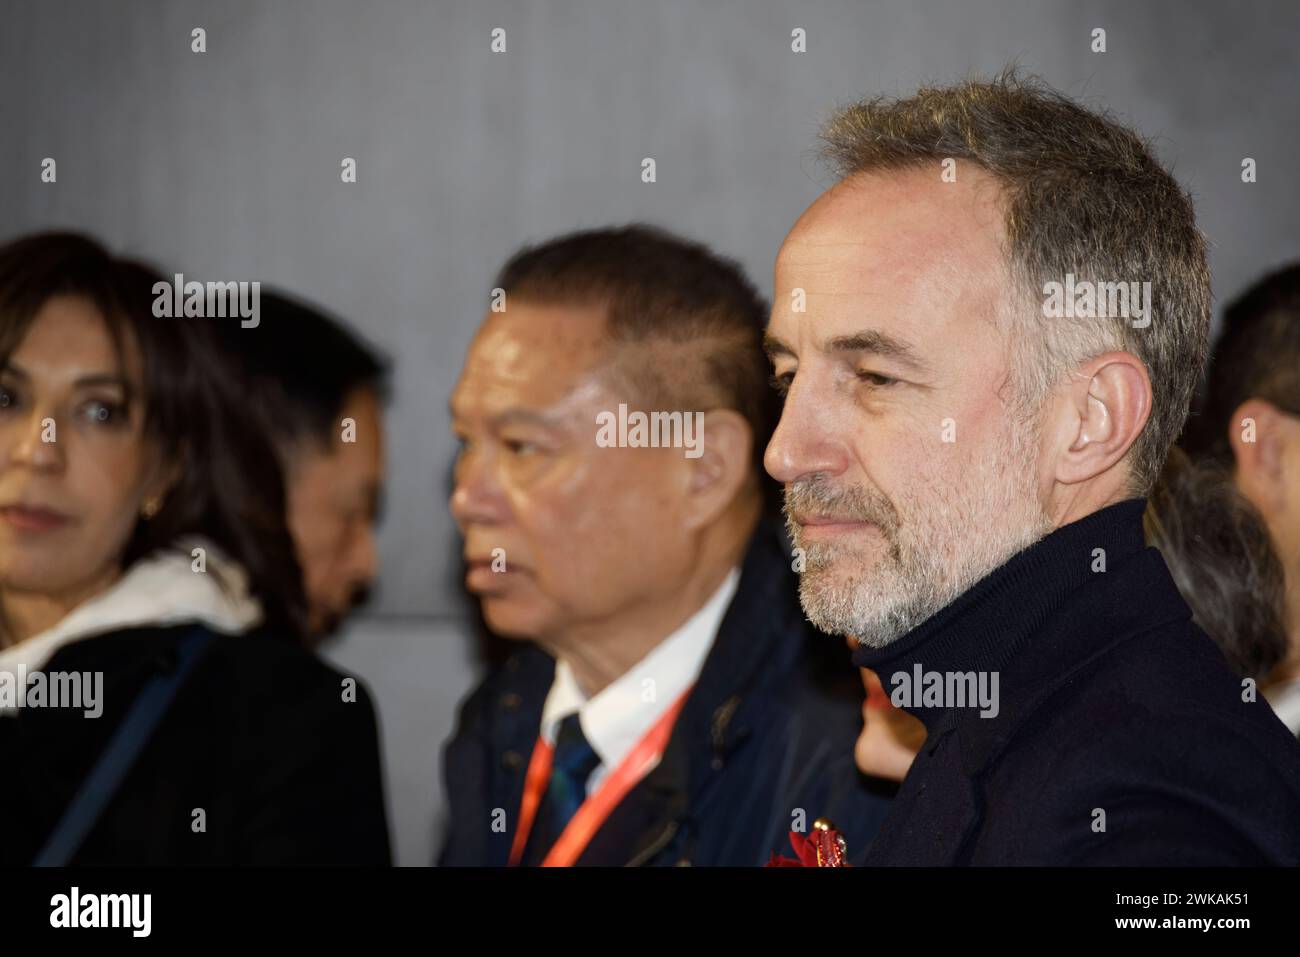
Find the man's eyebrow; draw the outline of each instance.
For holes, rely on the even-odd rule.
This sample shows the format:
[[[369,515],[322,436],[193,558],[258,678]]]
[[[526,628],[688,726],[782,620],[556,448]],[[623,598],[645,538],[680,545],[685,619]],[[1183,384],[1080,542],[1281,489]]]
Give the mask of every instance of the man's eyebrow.
[[[541,412],[525,409],[509,409],[491,417],[492,424],[497,427],[513,425],[530,425],[548,428],[555,428],[559,423],[559,417],[552,413]]]
[[[878,330],[868,329],[853,334],[834,337],[825,343],[824,352],[862,352],[880,355],[897,361],[919,372],[927,372],[929,368],[927,364],[908,343]]]
[[[765,331],[763,338],[762,347],[769,360],[773,361],[780,356],[797,357],[792,347],[779,338]]]
[[[554,429],[559,423],[558,418],[553,414],[525,409],[509,409],[491,415],[486,419],[490,425],[495,428],[517,424],[522,425],[536,425]],[[453,420],[460,418],[454,403],[449,403],[449,410]]]

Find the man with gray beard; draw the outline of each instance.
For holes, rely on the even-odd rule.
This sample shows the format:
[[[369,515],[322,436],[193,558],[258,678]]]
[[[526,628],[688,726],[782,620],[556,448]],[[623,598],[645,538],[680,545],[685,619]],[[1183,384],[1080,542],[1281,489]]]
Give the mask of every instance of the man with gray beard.
[[[841,178],[800,217],[780,249],[766,347],[785,406],[764,463],[784,487],[789,531],[804,560],[799,594],[806,614],[821,630],[857,639],[856,664],[876,672],[894,703],[924,723],[927,737],[868,855],[867,864],[1300,864],[1300,747],[1250,685],[1239,682],[1180,596],[1161,555],[1142,540],[1145,498],[1184,422],[1207,346],[1210,290],[1203,242],[1189,198],[1136,135],[1031,80],[1008,73],[993,80],[858,103],[835,116],[823,136]],[[1151,318],[1057,316],[1044,308],[1045,291],[1069,275],[1091,282],[1151,282]],[[952,688],[997,688],[997,703],[956,700]]]
[[[989,450],[970,466],[967,491],[928,481],[917,490],[901,489],[899,498],[915,521],[904,525],[892,501],[877,491],[856,485],[840,490],[819,476],[787,485],[785,497],[787,526],[791,539],[804,549],[805,571],[800,580],[800,597],[811,620],[824,630],[853,635],[863,644],[881,648],[917,626],[949,603],[1009,555],[1042,537],[1051,527],[1031,504],[1033,497],[1022,476],[1008,464],[1023,461],[1019,430],[1011,428],[994,438]],[[853,543],[807,530],[797,517],[841,513],[875,526],[882,538],[888,556],[872,577],[846,586],[834,576],[833,569],[863,568],[867,559]],[[1002,539],[993,518],[1019,516],[1019,521],[1006,523]],[[988,528],[988,535],[964,535],[971,528]]]

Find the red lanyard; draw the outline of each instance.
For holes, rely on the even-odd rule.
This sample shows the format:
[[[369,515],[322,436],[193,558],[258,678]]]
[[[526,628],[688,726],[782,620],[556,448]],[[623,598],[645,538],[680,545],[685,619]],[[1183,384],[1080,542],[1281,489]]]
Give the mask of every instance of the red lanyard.
[[[595,834],[622,799],[657,763],[667,745],[676,719],[691,689],[688,688],[662,715],[615,770],[608,776],[596,793],[588,797],[570,820],[541,863],[542,867],[568,867],[574,864]],[[520,862],[543,793],[548,785],[553,757],[553,747],[539,734],[528,766],[517,831],[512,846],[509,862],[513,867]]]

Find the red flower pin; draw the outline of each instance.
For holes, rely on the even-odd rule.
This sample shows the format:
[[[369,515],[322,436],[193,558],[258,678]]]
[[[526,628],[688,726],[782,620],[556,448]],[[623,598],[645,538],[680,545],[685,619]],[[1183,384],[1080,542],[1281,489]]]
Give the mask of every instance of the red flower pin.
[[[846,861],[847,849],[845,840],[829,821],[819,818],[814,824],[811,833],[807,836],[791,831],[789,837],[797,858],[779,857],[773,853],[766,867],[850,867]]]

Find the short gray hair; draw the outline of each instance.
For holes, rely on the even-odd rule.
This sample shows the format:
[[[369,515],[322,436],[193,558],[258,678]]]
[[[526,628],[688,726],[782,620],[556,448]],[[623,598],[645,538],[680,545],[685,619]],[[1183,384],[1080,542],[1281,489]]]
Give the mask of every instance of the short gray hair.
[[[1090,111],[1036,79],[1022,77],[1010,68],[988,82],[971,81],[944,88],[924,88],[908,99],[872,98],[839,110],[823,129],[824,154],[841,177],[879,170],[932,167],[945,158],[965,159],[994,175],[1003,184],[1009,272],[1027,302],[1042,304],[1044,285],[1073,273],[1077,282],[1150,281],[1150,326],[1134,329],[1125,316],[1111,319],[1054,319],[1046,326],[1039,308],[1019,310],[1003,327],[1012,342],[1012,367],[1021,409],[1036,407],[1061,374],[1092,357],[1113,350],[1128,351],[1144,361],[1154,394],[1149,420],[1129,451],[1129,493],[1148,494],[1171,448],[1183,429],[1208,346],[1211,293],[1204,238],[1198,230],[1190,197],[1154,156],[1150,145],[1106,114]]]

